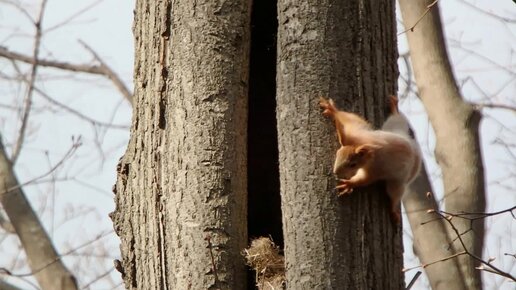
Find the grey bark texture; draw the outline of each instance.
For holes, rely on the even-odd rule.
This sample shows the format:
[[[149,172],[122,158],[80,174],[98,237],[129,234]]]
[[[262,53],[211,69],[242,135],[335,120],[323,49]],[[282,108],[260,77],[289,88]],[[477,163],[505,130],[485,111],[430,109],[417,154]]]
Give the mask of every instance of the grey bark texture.
[[[122,268],[126,289],[242,289],[245,284],[245,267],[240,251],[245,248],[247,241],[246,212],[246,127],[250,8],[250,1],[243,0],[217,1],[162,1],[138,0],[136,4],[134,29],[136,58],[135,67],[135,104],[129,146],[119,164],[116,188],[116,209],[112,214],[116,231],[121,238]]]
[[[397,70],[397,57],[395,23],[395,2],[371,0],[347,1],[334,0],[314,1],[301,1],[279,0],[278,7],[277,118],[278,125],[280,173],[285,251],[288,289],[403,289],[401,233],[391,221],[389,215],[389,202],[383,185],[377,184],[364,189],[356,189],[351,195],[338,198],[333,188],[336,184],[331,171],[335,152],[338,147],[333,122],[324,118],[318,105],[320,96],[333,98],[343,110],[359,113],[378,127],[384,121],[387,96],[396,92]]]
[[[12,224],[26,254],[31,272],[35,277],[42,290],[74,290],[78,289],[75,277],[71,274],[62,261],[60,256],[55,249],[50,238],[46,232],[38,217],[32,208],[23,191],[21,186],[16,177],[11,162],[7,157],[3,144],[0,139],[0,202]]]
[[[480,114],[469,103],[465,102],[461,96],[452,72],[446,49],[442,28],[438,4],[435,4],[427,15],[418,23],[413,32],[407,32],[409,46],[412,63],[420,97],[424,105],[436,136],[435,156],[443,174],[445,206],[446,211],[453,213],[470,212],[485,212],[485,202],[484,173],[479,138],[479,130]],[[463,219],[453,219],[453,223],[460,233],[464,233],[461,237],[466,246],[467,250],[478,257],[482,256],[484,229],[483,219],[477,221],[471,226],[470,221]],[[426,0],[399,0],[403,19],[407,28],[413,25],[425,12],[426,8],[434,1]],[[462,275],[464,279],[467,289],[482,289],[480,270],[475,269],[475,261],[472,257],[464,255],[458,258]],[[456,252],[462,251],[463,247],[456,238],[455,232],[448,228],[449,239],[455,240],[453,247]]]

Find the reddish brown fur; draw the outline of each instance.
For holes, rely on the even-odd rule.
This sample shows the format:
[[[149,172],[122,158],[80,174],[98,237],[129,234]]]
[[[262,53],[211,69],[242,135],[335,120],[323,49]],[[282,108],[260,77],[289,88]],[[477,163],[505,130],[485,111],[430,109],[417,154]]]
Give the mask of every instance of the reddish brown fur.
[[[355,187],[367,185],[379,180],[386,180],[386,190],[391,199],[391,210],[393,218],[397,223],[400,219],[399,204],[406,185],[414,179],[418,172],[421,160],[418,148],[409,137],[395,132],[405,130],[405,128],[393,128],[393,132],[372,129],[370,124],[358,115],[351,113],[340,111],[336,108],[332,100],[326,100],[321,97],[320,106],[324,109],[323,114],[334,119],[341,147],[337,150],[334,168],[334,172],[339,179],[340,184],[336,188],[343,194],[351,193]],[[408,128],[408,124],[398,110],[398,101],[396,97],[390,97],[389,103],[392,114],[388,121],[395,126],[400,123]]]

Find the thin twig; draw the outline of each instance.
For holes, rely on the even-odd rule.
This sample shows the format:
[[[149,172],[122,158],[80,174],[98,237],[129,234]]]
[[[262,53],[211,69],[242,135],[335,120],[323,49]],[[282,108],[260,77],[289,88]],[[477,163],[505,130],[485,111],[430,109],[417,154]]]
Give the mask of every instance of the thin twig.
[[[459,256],[467,254],[465,251],[464,251],[457,253],[431,262],[430,263],[422,264],[413,267],[405,268],[401,271],[403,272],[407,272],[418,268],[425,268],[432,265],[437,263],[446,261]]]
[[[437,4],[438,0],[435,0],[435,1],[429,4],[422,15],[419,18],[412,26],[399,33],[398,32],[398,36],[405,33],[409,31],[413,32],[418,23],[429,13],[433,6],[434,6]]]
[[[468,212],[452,213],[444,211],[440,211],[441,213],[449,216],[461,218],[473,221],[479,219],[481,219],[487,217],[498,215],[505,213],[512,213],[512,211],[516,210],[516,206],[513,206],[513,207],[498,211],[489,213],[490,212]]]
[[[59,161],[45,173],[38,176],[27,181],[23,183],[18,184],[15,186],[8,188],[4,191],[0,193],[0,195],[7,194],[17,189],[37,181],[51,174],[56,170],[69,158],[73,155],[77,148],[81,146],[82,145],[81,141],[81,137],[79,136],[80,137],[76,140],[72,140],[73,142],[71,147],[65,154],[60,161]],[[0,150],[3,150],[2,147],[0,147]],[[2,144],[0,144],[0,146],[2,146]]]
[[[79,16],[93,8],[99,4],[99,3],[105,1],[103,0],[98,0],[94,2],[93,2],[82,8],[68,17],[64,20],[44,30],[46,31],[43,32],[47,33],[60,27],[71,22],[71,21],[75,19]]]
[[[115,267],[111,267],[111,268],[103,273],[96,277],[92,280],[84,285],[81,289],[87,289],[92,285],[98,282],[103,278],[107,276],[112,272],[113,272],[114,268]]]
[[[516,206],[495,212],[487,213],[471,212],[453,213],[442,211],[438,209],[431,209],[426,212],[430,213],[434,213],[438,215],[440,219],[445,221],[451,228],[455,232],[456,236],[451,243],[453,243],[458,240],[464,250],[460,252],[440,260],[410,268],[404,269],[403,271],[411,270],[420,267],[424,268],[430,265],[462,255],[467,255],[483,265],[476,268],[476,269],[490,272],[509,279],[516,282],[516,278],[509,273],[498,268],[491,263],[492,260],[486,261],[479,257],[469,251],[462,238],[463,235],[471,231],[474,221],[488,217],[502,214],[508,212],[512,215],[512,211],[516,209]],[[453,222],[453,218],[462,218],[470,221],[470,228],[461,233],[459,231]],[[485,269],[484,266],[490,267]],[[435,220],[433,218],[430,222]]]
[[[507,105],[503,104],[487,103],[473,103],[473,105],[479,109],[485,108],[502,109],[509,110],[515,112],[516,112],[516,107],[514,106]]]
[[[412,279],[410,283],[408,285],[406,289],[406,290],[410,290],[416,281],[422,273],[421,271],[418,271]]]
[[[92,55],[100,64],[100,68],[103,72],[103,74],[109,78],[122,94],[129,102],[129,103],[133,104],[133,96],[132,94],[123,82],[115,72],[107,65],[93,49],[80,39],[78,43],[82,44],[85,49],[89,51]]]
[[[459,0],[461,3],[478,12],[491,17],[495,19],[504,23],[516,23],[516,19],[509,18],[497,15],[493,13],[480,8],[468,2],[463,0]]]
[[[470,252],[464,242],[462,238],[462,234],[460,234],[458,230],[453,223],[451,218],[449,218],[439,211],[435,212],[442,217],[445,222],[447,222],[455,233],[464,251],[469,256],[478,262],[490,268],[486,269],[481,266],[477,267],[478,270],[483,270],[488,271],[516,282],[516,278],[510,274],[498,268],[492,264],[488,261],[485,261],[481,258]]]
[[[47,0],[42,0],[40,9],[38,17],[34,24],[36,31],[34,39],[34,45],[32,58],[34,59],[32,66],[24,100],[24,107],[22,115],[21,125],[19,130],[19,134],[14,146],[10,160],[13,166],[15,164],[20,154],[23,144],[25,140],[26,130],[28,124],[28,120],[30,113],[32,105],[32,99],[34,88],[35,83],[37,75],[38,61],[38,57],[41,43],[42,33],[42,24],[44,12]]]
[[[0,273],[4,273],[10,276],[17,277],[26,277],[34,275],[43,270],[49,266],[57,262],[63,258],[67,256],[72,254],[80,249],[85,247],[95,242],[96,242],[110,234],[114,233],[114,229],[109,231],[101,233],[95,237],[95,238],[85,242],[82,244],[64,253],[57,256],[57,257],[46,264],[30,272],[24,273],[13,273],[7,269],[5,268],[0,268]]]
[[[132,94],[115,72],[108,66],[104,62],[104,65],[98,65],[78,64],[74,64],[66,62],[55,61],[43,59],[37,59],[18,53],[10,51],[4,47],[0,47],[0,57],[11,59],[31,64],[38,63],[39,66],[50,67],[75,72],[79,72],[104,76],[108,77],[122,94],[129,102],[132,106],[133,98]],[[98,62],[100,60],[96,58]]]
[[[215,283],[216,284],[220,283],[219,282],[218,276],[217,269],[214,257],[213,250],[213,246],[211,242],[211,237],[212,236],[208,235],[204,238],[207,242],[212,264],[212,271],[214,275]]]

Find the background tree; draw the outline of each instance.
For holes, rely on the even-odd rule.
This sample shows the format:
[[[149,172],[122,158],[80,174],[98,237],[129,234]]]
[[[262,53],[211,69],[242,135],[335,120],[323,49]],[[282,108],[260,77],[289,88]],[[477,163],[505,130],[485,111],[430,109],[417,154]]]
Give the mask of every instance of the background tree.
[[[0,146],[1,202],[0,223],[2,227],[0,249],[2,253],[0,289],[84,289],[95,287],[116,287],[120,278],[114,271],[113,259],[118,257],[110,247],[115,246],[112,225],[106,222],[107,213],[102,214],[112,197],[108,189],[94,186],[102,180],[102,166],[110,163],[112,151],[125,144],[118,144],[129,126],[119,124],[118,112],[125,102],[129,108],[132,95],[125,83],[86,42],[90,37],[82,34],[83,40],[60,38],[63,32],[80,23],[87,23],[91,29],[100,23],[88,19],[110,4],[97,1],[81,6],[56,5],[58,1],[40,1],[25,3],[18,1],[0,1],[2,16],[0,58],[1,99],[0,132],[5,146]],[[70,51],[80,51],[70,62]],[[111,95],[93,102],[95,96],[104,97],[106,92]],[[119,25],[115,24],[105,29],[104,34]],[[122,97],[117,100],[117,89]],[[96,34],[98,40],[103,34]]]
[[[491,271],[514,280],[512,276],[500,270],[488,261],[482,259],[484,236],[484,221],[481,214],[485,212],[485,191],[483,162],[479,136],[480,113],[474,106],[463,99],[455,80],[445,46],[438,5],[437,1],[409,1],[399,0],[409,43],[410,55],[419,94],[435,133],[436,142],[435,156],[443,176],[445,212],[441,212],[435,203],[424,201],[413,196],[406,200],[407,205],[415,214],[408,213],[416,237],[420,242],[414,245],[423,265],[428,264],[429,279],[433,289],[482,289],[480,266],[487,266],[487,270]],[[425,210],[435,210],[437,217],[432,229],[437,231],[438,235],[430,235],[421,224],[421,218],[416,211]],[[420,177],[419,182],[411,187],[412,195],[433,191],[425,179]],[[443,273],[436,268],[444,266],[434,262],[440,259],[446,260],[450,258],[454,261],[446,261],[447,273]],[[474,219],[466,218],[450,219],[457,213],[471,213]],[[449,253],[443,256],[442,249],[443,245],[448,245]],[[447,232],[444,236],[442,224],[446,226]],[[430,193],[426,198],[434,199]]]
[[[119,5],[118,1],[108,0],[82,3],[54,0],[48,1],[42,28],[41,48],[36,59],[33,55],[35,22],[23,15],[36,19],[41,7],[39,2],[1,0],[0,53],[0,92],[0,128],[8,157],[14,152],[25,112],[29,112],[25,137],[14,170],[26,194],[59,253],[59,259],[72,271],[82,289],[121,287],[119,273],[113,270],[112,260],[118,258],[118,242],[106,217],[112,206],[109,189],[113,183],[113,169],[126,143],[130,109],[122,89],[117,91],[117,84],[130,83],[131,68],[127,60],[131,59],[132,40],[129,31],[132,5]],[[505,233],[514,231],[511,214],[501,211],[516,202],[510,193],[513,188],[514,144],[513,111],[514,71],[510,52],[514,29],[512,15],[503,11],[502,5],[510,2],[469,4],[463,1],[441,1],[448,49],[459,89],[464,97],[482,112],[481,138],[487,177],[488,211],[495,216],[475,215],[476,219],[486,220],[486,226],[484,258],[509,273],[515,273],[511,247],[515,240]],[[274,99],[276,10],[273,1],[256,1],[253,5],[253,35],[250,82],[248,176],[250,237],[271,234],[276,242],[282,244],[279,201],[279,178],[277,174],[277,145],[275,139],[275,106]],[[409,215],[419,214],[421,225],[411,218],[410,223],[418,225],[422,235],[414,234],[414,243],[429,242],[435,247],[418,252],[421,262],[411,256],[411,234],[405,226],[405,263],[408,268],[436,260],[421,258],[427,254],[440,253],[438,260],[448,257],[447,242],[440,244],[432,242],[425,233],[446,225],[443,210],[427,215],[426,210],[443,204],[440,182],[441,175],[433,163],[432,137],[420,105],[413,97],[418,95],[411,72],[409,54],[403,43],[406,33],[400,35],[400,94],[404,111],[409,114],[427,157],[426,161],[436,203],[422,196],[429,204],[405,209]],[[0,234],[1,267],[0,288],[7,287],[5,281],[32,288],[31,283],[35,283],[9,219],[0,218],[3,230]],[[513,289],[507,278],[486,273],[482,282],[485,289]],[[38,64],[32,101],[28,111],[25,95],[34,63]],[[457,259],[449,259],[425,268],[426,272],[444,270],[448,274]],[[81,134],[81,144],[70,157],[63,158],[70,149],[70,136]],[[111,64],[123,76],[108,82],[101,79],[109,74]],[[453,275],[443,275],[441,280],[432,280],[444,286],[443,281],[458,283]],[[419,278],[412,289],[428,289],[424,278]],[[443,223],[430,222],[434,217],[441,219]],[[332,127],[324,120],[321,128]],[[411,279],[414,272],[407,272],[406,279]],[[466,216],[455,215],[452,222]],[[88,44],[85,49],[76,38]],[[114,22],[113,11],[119,12]]]

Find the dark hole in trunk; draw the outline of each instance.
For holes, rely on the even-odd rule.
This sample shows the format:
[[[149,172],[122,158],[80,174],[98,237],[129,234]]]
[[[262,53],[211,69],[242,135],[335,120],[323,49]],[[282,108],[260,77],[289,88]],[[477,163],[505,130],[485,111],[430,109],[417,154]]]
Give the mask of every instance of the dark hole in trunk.
[[[275,0],[253,1],[251,24],[251,40],[249,94],[248,147],[248,233],[249,239],[265,236],[270,236],[277,245],[283,248],[278,159],[278,149],[276,119],[276,46],[277,24],[277,5]],[[248,277],[248,289],[255,289],[255,274],[250,271]]]

